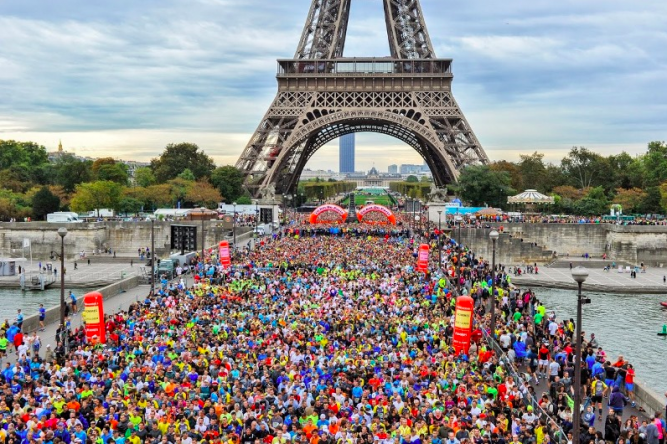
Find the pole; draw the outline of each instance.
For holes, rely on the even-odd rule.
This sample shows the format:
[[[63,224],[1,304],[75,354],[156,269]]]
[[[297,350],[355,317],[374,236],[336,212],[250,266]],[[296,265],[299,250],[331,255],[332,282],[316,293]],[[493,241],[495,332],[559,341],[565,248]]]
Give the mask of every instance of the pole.
[[[439,258],[438,269],[442,266],[442,242],[441,235],[442,237],[441,226],[441,216],[442,210],[437,210],[438,216],[438,231],[439,231],[437,239],[438,240]]]
[[[582,352],[581,335],[582,313],[582,287],[583,281],[577,282],[578,286],[577,303],[576,328],[576,335],[574,379],[574,399],[573,420],[573,444],[579,444],[580,440],[581,426],[580,420],[581,400],[581,362]]]
[[[236,244],[236,204],[234,201],[233,206],[234,211],[233,218],[233,239],[234,245],[233,249],[235,252],[237,247]]]
[[[491,336],[495,337],[496,311],[495,307],[496,303],[495,294],[495,273],[496,251],[496,239],[495,236],[492,240],[492,270],[491,277],[492,275],[491,300]]]
[[[62,331],[64,331],[65,323],[65,284],[64,261],[64,235],[61,235],[61,252],[60,256],[61,262],[61,277],[60,288],[61,292],[60,297],[60,319]]]
[[[156,275],[155,271],[156,261],[155,245],[154,232],[154,219],[151,219],[151,262],[150,260],[151,266],[151,295],[155,295],[155,279]]]
[[[202,264],[202,266],[203,266],[205,259],[205,236],[204,215],[204,211],[203,207],[201,211],[202,233],[201,258]]]

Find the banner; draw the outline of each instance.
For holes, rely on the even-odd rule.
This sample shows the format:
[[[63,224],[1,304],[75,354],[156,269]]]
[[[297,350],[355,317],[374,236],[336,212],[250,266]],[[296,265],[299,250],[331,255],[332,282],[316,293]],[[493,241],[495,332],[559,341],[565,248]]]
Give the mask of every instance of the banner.
[[[221,265],[225,268],[229,268],[231,265],[231,261],[229,245],[228,241],[221,241],[219,244],[219,260]]]
[[[84,307],[82,314],[82,320],[85,325],[85,332],[88,343],[106,343],[105,330],[105,325],[103,305],[103,296],[98,292],[93,292],[85,295],[83,299]]]
[[[429,246],[426,244],[421,244],[418,251],[417,264],[417,271],[428,273],[429,255]]]
[[[474,304],[474,300],[470,297],[465,295],[457,297],[455,309],[455,317],[453,339],[452,345],[456,351],[457,355],[462,352],[468,354],[471,339]]]

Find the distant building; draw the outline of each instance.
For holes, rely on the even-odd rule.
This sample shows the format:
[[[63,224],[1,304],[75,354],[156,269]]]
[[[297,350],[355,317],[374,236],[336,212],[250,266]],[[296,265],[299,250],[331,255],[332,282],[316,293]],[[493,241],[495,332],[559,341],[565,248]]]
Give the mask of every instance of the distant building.
[[[339,173],[355,173],[355,134],[351,133],[340,137],[339,144]]]
[[[327,180],[331,179],[338,180],[344,180],[345,174],[340,174],[330,170],[316,170],[304,169],[301,174],[300,180],[307,180],[316,179]]]
[[[358,188],[369,187],[388,188],[391,181],[392,182],[401,181],[401,176],[397,174],[379,173],[375,167],[372,167],[368,173],[358,172],[347,174],[345,180],[349,182],[355,182]]]
[[[400,167],[400,174],[417,174],[422,172],[422,165],[410,164],[401,164]]]
[[[391,174],[398,174],[398,166],[395,164],[393,164],[388,166],[388,173]]]

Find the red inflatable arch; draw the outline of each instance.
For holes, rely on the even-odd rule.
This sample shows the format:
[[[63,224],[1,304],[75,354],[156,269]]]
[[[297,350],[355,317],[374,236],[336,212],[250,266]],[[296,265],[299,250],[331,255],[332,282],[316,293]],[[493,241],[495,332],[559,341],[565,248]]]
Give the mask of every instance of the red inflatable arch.
[[[396,225],[396,218],[394,214],[387,207],[380,205],[375,204],[371,204],[365,206],[357,211],[357,215],[359,222],[369,223],[376,224],[378,223],[383,224],[387,224]],[[387,222],[379,222],[364,220],[365,216],[372,213],[378,213],[382,214],[387,217]]]
[[[310,224],[324,223],[328,223],[337,222],[342,223],[346,221],[348,214],[346,210],[339,206],[334,204],[326,204],[318,207],[311,213],[310,218]],[[327,213],[335,213],[339,216],[335,219],[319,217]]]

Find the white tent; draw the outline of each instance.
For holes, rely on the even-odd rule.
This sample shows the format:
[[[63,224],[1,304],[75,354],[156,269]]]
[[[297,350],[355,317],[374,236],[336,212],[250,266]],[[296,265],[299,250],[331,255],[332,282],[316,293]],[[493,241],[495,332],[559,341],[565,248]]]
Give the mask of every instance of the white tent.
[[[521,204],[553,204],[555,199],[551,196],[547,196],[538,192],[537,190],[533,189],[529,189],[515,196],[508,197],[508,203]]]

